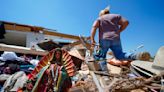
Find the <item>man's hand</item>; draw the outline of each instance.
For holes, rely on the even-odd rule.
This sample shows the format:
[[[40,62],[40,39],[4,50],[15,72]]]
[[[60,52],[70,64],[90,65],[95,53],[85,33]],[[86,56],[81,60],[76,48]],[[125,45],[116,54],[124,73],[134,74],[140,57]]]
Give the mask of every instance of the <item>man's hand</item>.
[[[96,43],[94,39],[96,32],[96,31],[99,26],[99,21],[96,20],[93,25],[91,31],[91,50],[94,50],[94,45],[95,47]]]
[[[96,44],[97,43],[93,40],[92,42],[91,40],[91,50],[94,50],[94,48]]]

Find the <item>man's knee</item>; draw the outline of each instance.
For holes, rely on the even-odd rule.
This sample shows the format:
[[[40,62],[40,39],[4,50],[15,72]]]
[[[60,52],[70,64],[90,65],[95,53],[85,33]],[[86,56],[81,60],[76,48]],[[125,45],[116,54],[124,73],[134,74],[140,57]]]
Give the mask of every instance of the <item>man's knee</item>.
[[[116,55],[115,58],[119,60],[125,60],[126,58],[124,54],[119,54],[121,55]]]

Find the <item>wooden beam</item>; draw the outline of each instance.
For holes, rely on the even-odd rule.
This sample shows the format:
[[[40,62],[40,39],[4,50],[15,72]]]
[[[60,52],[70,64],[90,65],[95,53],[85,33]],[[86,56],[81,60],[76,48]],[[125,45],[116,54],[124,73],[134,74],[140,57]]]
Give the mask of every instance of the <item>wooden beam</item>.
[[[10,31],[14,30],[24,32],[31,32],[31,28],[17,25],[9,24],[4,24],[5,30],[12,30]]]
[[[65,34],[57,32],[53,32],[45,30],[43,30],[43,34],[48,35],[55,36],[59,37],[64,38],[75,40],[79,40],[79,37],[74,35]]]
[[[43,34],[48,35],[59,37],[73,40],[79,40],[79,37],[78,36],[66,34],[53,31],[48,31],[47,29],[39,27],[33,26],[27,26],[14,23],[4,23],[5,29],[7,30],[11,30],[12,32],[12,30],[24,32],[32,32],[39,33],[41,30]]]
[[[90,71],[90,75],[92,76],[93,80],[95,83],[99,91],[100,92],[104,92],[104,91],[99,82],[99,79],[98,79],[93,71]]]
[[[17,53],[28,54],[35,55],[39,55],[43,56],[49,53],[46,51],[33,49],[25,47],[18,46],[10,45],[0,44],[0,51],[11,51]]]
[[[73,47],[73,46],[81,44],[80,38],[78,36],[79,40],[78,41],[68,44],[69,45],[64,45],[63,48],[68,48],[66,47],[71,48]],[[91,39],[89,38],[91,37],[87,37],[87,40]]]

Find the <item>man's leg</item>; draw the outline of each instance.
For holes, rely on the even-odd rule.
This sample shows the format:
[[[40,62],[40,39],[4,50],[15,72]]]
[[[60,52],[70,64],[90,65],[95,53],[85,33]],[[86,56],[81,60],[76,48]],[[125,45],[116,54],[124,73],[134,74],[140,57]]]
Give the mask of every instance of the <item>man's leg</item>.
[[[110,46],[110,41],[106,40],[100,40],[100,47],[98,51],[96,51],[96,53],[94,55],[95,59],[98,60],[102,59],[106,59],[106,54]]]
[[[106,52],[107,54],[108,49],[110,46],[110,41],[108,40],[100,40],[100,48],[98,52],[94,55],[94,58],[98,60],[102,60],[103,61],[99,61],[99,64],[101,68],[101,70],[106,71],[107,69],[106,56]]]
[[[111,47],[110,47],[116,59],[123,60],[134,60],[135,56],[133,53],[125,53],[122,51],[122,47],[121,42],[120,40],[116,40],[112,42]]]

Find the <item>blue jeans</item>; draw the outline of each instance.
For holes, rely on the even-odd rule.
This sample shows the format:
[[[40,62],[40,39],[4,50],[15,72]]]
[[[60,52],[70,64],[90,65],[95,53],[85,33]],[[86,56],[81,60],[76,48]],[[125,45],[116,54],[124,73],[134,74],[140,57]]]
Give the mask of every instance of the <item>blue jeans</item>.
[[[112,40],[101,39],[100,42],[100,51],[98,53],[94,54],[94,58],[98,60],[102,58],[103,59],[107,58],[106,57],[106,54],[109,48],[111,49],[116,59],[121,60],[134,60],[135,59],[135,55],[132,53],[126,53],[122,51],[122,48],[120,39]]]

